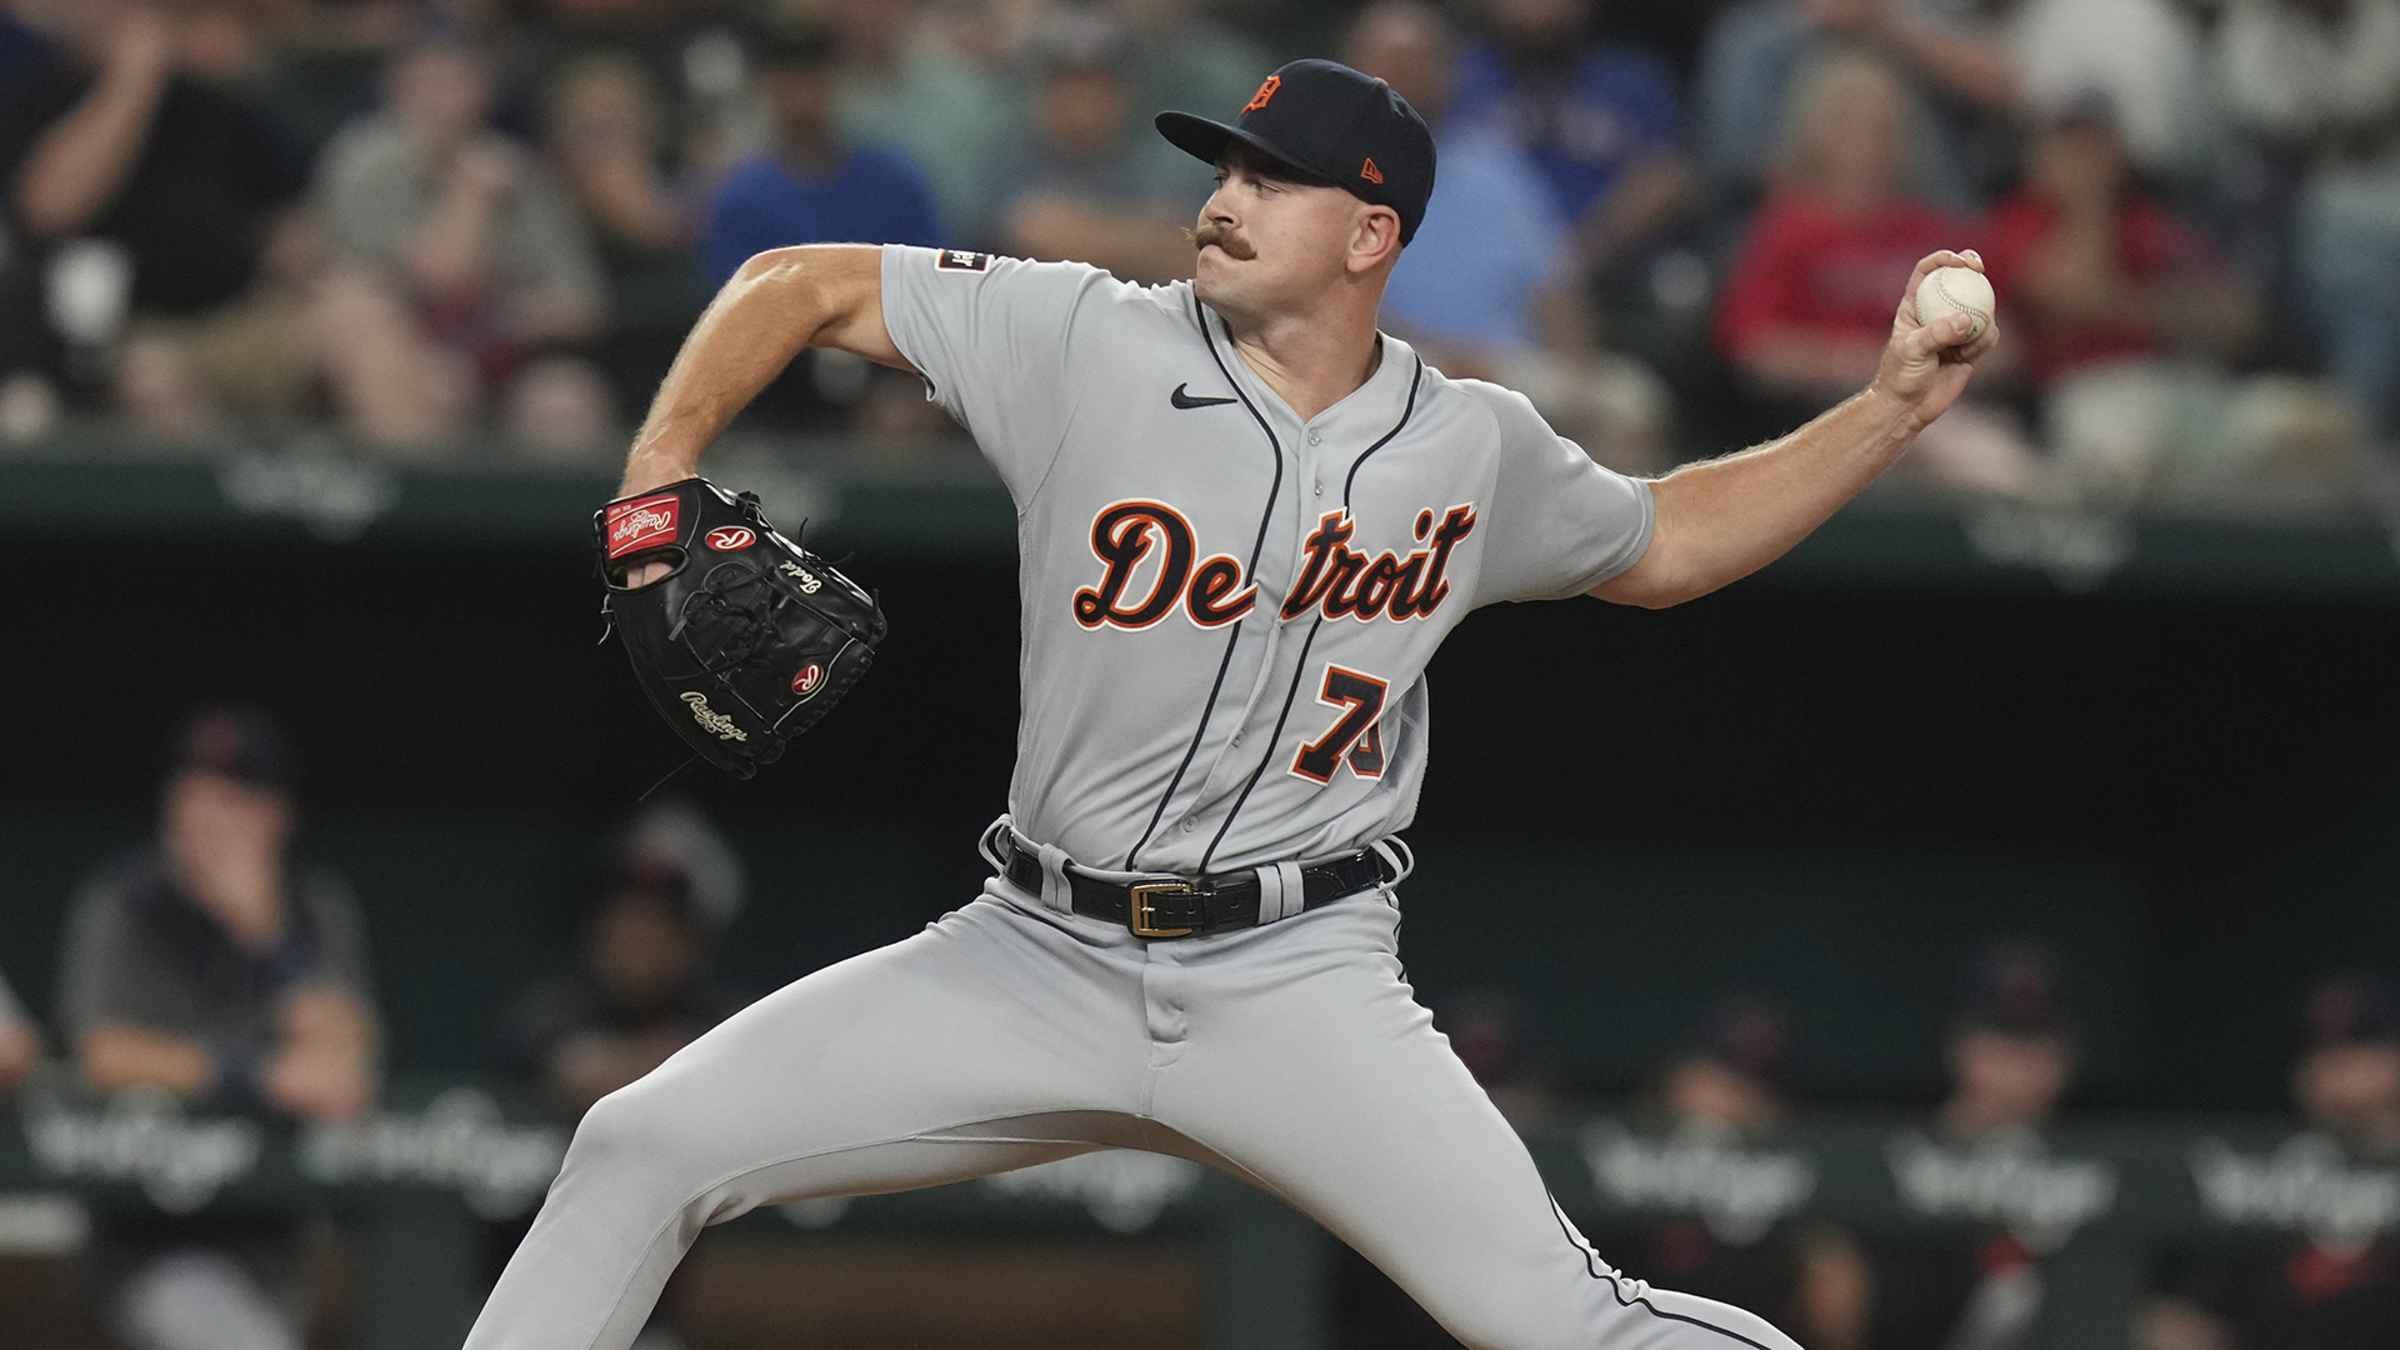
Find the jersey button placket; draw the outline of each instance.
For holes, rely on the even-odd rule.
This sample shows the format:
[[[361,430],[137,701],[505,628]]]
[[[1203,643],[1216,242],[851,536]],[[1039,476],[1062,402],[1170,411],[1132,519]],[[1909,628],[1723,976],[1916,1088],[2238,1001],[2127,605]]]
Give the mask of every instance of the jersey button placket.
[[[1292,552],[1273,567],[1281,575],[1272,587],[1262,583],[1261,602],[1267,621],[1258,631],[1259,664],[1248,696],[1240,701],[1232,721],[1232,730],[1195,802],[1211,802],[1220,810],[1228,805],[1239,784],[1246,780],[1257,761],[1239,752],[1251,738],[1253,720],[1270,707],[1279,708],[1282,691],[1281,677],[1276,672],[1286,621],[1280,619],[1278,595],[1292,583],[1291,568],[1312,516],[1296,486],[1304,473],[1314,482],[1317,470],[1312,458],[1298,448],[1315,435],[1296,420],[1278,416],[1278,441],[1288,461],[1290,491],[1280,492],[1274,510],[1283,517],[1282,527],[1291,531]],[[1182,826],[1187,833],[1197,828],[1196,814]]]

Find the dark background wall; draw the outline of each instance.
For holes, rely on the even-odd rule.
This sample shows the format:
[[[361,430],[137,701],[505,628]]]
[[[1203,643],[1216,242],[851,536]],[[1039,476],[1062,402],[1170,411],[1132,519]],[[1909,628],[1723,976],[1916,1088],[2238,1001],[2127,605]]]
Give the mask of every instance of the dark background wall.
[[[2069,953],[2093,1072],[2082,1099],[2093,1106],[2271,1108],[2280,1104],[2300,985],[2332,964],[2400,965],[2400,914],[2390,902],[2400,851],[2400,628],[2387,599],[2304,600],[2267,591],[2211,601],[2128,589],[2075,599],[2038,584],[1962,591],[1794,565],[1697,604],[1656,616],[1587,603],[1502,608],[1471,617],[1432,668],[1436,750],[1414,841],[1424,865],[1405,893],[1410,972],[1431,1004],[1497,985],[1527,998],[1537,1047],[1574,1083],[1605,1091],[1636,1084],[1714,993],[1735,985],[1781,996],[1796,1012],[1802,1081],[1844,1101],[1908,1101],[1935,1090],[1941,1028],[1969,948],[1996,934],[2045,934]],[[0,804],[9,918],[0,967],[46,1010],[61,906],[79,874],[144,837],[166,732],[196,701],[229,696],[263,701],[290,720],[308,757],[308,852],[347,871],[367,898],[400,1065],[450,1068],[482,1062],[507,991],[563,960],[576,891],[603,834],[679,756],[597,637],[596,594],[574,543],[330,545],[288,535],[245,544],[238,523],[205,539],[158,542],[67,532],[10,558],[10,750]],[[675,781],[724,814],[753,868],[753,897],[726,950],[733,971],[760,990],[915,927],[975,893],[974,832],[1000,809],[1014,740],[1015,591],[1005,558],[921,557],[887,542],[858,563],[885,594],[895,635],[870,680],[779,769],[746,786],[690,771]]]

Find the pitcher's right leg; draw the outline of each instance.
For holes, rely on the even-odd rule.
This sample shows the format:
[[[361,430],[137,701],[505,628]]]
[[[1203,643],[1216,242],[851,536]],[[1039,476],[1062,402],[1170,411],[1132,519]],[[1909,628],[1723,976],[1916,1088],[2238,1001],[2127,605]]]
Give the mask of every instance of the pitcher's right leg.
[[[640,1330],[665,1282],[701,1229],[769,1201],[910,1189],[1033,1164],[1109,1142],[1112,1124],[1138,1112],[1149,1050],[1139,993],[1142,957],[1132,938],[1096,938],[1055,918],[987,896],[909,939],[811,974],[751,1006],[587,1113],[536,1221],[511,1261],[467,1341],[468,1350],[623,1350]]]

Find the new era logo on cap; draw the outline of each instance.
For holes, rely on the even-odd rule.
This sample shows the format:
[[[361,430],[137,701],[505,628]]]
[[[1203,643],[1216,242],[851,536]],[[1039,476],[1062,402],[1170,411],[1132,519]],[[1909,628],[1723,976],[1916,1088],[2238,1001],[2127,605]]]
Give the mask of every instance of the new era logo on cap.
[[[1173,110],[1157,114],[1156,127],[1173,145],[1206,162],[1216,163],[1230,143],[1239,143],[1290,168],[1301,181],[1340,186],[1362,200],[1391,208],[1399,217],[1401,242],[1409,242],[1421,221],[1435,180],[1435,151],[1431,133],[1421,116],[1386,82],[1334,61],[1312,58],[1289,63],[1267,76],[1231,124]]]

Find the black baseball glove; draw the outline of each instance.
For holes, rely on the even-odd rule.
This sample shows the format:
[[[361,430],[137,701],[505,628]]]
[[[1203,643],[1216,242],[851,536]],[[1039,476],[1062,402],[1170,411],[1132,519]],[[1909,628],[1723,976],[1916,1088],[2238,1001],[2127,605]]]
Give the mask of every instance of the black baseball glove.
[[[762,516],[756,494],[731,495],[698,476],[609,503],[593,516],[605,588],[603,612],[623,639],[635,675],[658,712],[703,758],[743,779],[781,757],[789,741],[825,716],[867,668],[888,627],[875,598],[831,565],[778,532]],[[671,573],[637,588],[624,584],[628,570],[653,561],[668,563]]]

